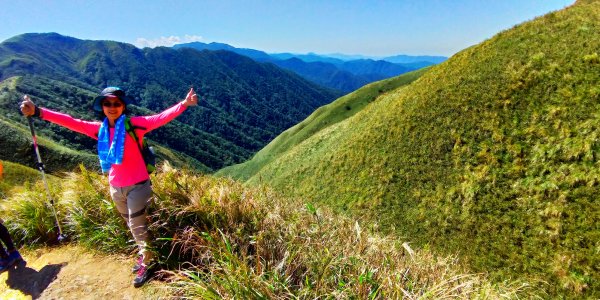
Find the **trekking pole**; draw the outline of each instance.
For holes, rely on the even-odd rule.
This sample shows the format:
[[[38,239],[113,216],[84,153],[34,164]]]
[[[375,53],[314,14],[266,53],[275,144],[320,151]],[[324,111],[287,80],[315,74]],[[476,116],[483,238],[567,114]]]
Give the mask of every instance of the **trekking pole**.
[[[32,137],[33,142],[33,146],[37,157],[37,166],[41,173],[46,192],[50,203],[51,209],[55,218],[56,224],[59,230],[58,241],[59,243],[66,239],[66,235],[63,235],[62,229],[59,222],[53,199],[50,193],[49,187],[46,179],[45,172],[45,168],[40,155],[39,148],[37,142],[37,138],[35,134],[32,118],[31,117],[27,117]]]

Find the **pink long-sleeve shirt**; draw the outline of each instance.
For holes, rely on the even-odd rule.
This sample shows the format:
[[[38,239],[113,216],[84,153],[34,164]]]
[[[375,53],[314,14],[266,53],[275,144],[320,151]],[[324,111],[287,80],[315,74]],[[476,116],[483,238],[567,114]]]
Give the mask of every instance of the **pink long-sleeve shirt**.
[[[123,187],[133,185],[149,179],[144,160],[134,139],[129,134],[125,134],[125,138],[123,159],[121,164],[112,164],[108,174],[109,184],[115,187]],[[44,108],[40,108],[42,119],[65,127],[88,136],[94,139],[98,139],[98,132],[101,125],[100,121],[87,121],[74,118],[70,115],[57,112]],[[136,116],[130,118],[133,126],[146,128],[134,130],[140,142],[143,140],[145,134],[157,128],[166,124],[181,114],[187,108],[181,102],[157,114],[148,116]],[[112,142],[114,135],[114,127],[110,129],[110,142]]]

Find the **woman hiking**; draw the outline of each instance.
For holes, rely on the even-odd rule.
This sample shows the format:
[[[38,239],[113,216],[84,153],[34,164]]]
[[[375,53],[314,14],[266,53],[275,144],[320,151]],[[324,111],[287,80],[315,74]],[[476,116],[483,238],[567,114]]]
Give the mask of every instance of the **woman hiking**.
[[[139,248],[139,256],[133,268],[133,272],[137,274],[133,282],[134,287],[141,287],[149,278],[153,254],[148,248],[149,240],[146,209],[152,198],[152,191],[150,179],[144,159],[141,153],[141,145],[137,144],[135,139],[126,132],[126,125],[128,121],[134,126],[137,139],[141,143],[146,133],[166,124],[184,112],[188,106],[195,106],[198,102],[198,98],[192,87],[184,99],[171,107],[156,115],[127,117],[125,113],[126,107],[131,101],[124,91],[117,87],[107,87],[94,99],[93,108],[102,114],[103,121],[87,121],[73,118],[72,116],[36,106],[26,94],[20,107],[23,114],[28,117],[35,116],[47,121],[60,125],[98,140],[98,153],[103,173],[108,172],[108,177],[111,197],[120,213],[125,220]]]

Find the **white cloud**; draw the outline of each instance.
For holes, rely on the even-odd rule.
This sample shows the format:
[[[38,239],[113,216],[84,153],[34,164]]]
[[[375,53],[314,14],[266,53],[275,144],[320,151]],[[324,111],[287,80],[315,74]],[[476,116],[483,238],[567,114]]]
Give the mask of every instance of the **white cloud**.
[[[155,39],[137,38],[134,45],[140,48],[148,47],[152,48],[160,46],[166,46],[170,47],[176,44],[194,42],[203,40],[201,36],[193,35],[186,35],[182,38],[178,36],[161,37]]]

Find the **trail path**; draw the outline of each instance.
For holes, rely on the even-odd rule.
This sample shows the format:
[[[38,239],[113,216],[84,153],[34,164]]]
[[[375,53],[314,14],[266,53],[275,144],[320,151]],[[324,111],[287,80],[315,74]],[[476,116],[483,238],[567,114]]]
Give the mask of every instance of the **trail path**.
[[[134,259],[122,256],[93,254],[80,247],[72,245],[67,245],[56,248],[47,248],[21,253],[27,262],[0,274],[0,299],[156,299],[169,298],[164,283],[154,280],[148,283],[144,287],[137,289],[132,286],[133,275],[130,270]]]

